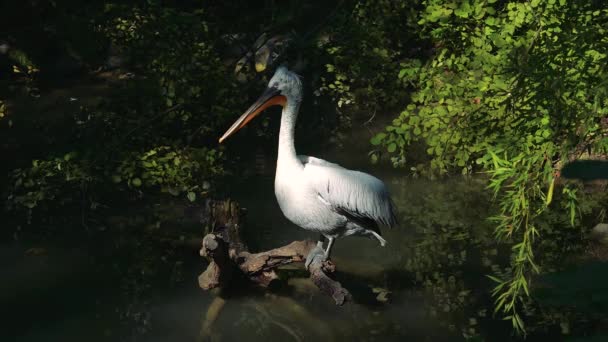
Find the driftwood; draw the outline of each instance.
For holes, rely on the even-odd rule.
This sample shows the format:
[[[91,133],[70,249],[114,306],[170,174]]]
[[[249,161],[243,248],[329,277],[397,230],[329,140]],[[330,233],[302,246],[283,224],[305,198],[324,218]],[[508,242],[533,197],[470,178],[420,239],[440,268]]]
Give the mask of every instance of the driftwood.
[[[282,247],[258,253],[250,253],[240,235],[241,223],[243,215],[236,202],[229,201],[211,201],[207,202],[206,234],[203,240],[200,255],[207,258],[210,263],[207,268],[199,277],[199,286],[205,290],[233,286],[240,280],[245,280],[258,286],[267,287],[274,281],[278,279],[276,272],[277,267],[295,262],[303,262],[316,243],[310,240],[296,241]],[[330,261],[326,261],[316,258],[311,263],[309,267],[310,277],[314,284],[324,293],[332,297],[337,305],[342,305],[351,298],[350,293],[328,275],[335,272],[335,265]]]

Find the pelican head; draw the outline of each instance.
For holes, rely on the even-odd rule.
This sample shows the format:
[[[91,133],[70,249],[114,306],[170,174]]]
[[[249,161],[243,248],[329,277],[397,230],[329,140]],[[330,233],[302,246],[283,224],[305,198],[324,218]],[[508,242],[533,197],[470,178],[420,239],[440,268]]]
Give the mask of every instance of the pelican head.
[[[262,94],[234,123],[224,134],[219,140],[220,143],[246,125],[254,118],[266,109],[272,106],[277,105],[283,107],[301,102],[302,94],[302,84],[298,75],[281,66],[276,70],[274,75],[270,80],[266,89]]]

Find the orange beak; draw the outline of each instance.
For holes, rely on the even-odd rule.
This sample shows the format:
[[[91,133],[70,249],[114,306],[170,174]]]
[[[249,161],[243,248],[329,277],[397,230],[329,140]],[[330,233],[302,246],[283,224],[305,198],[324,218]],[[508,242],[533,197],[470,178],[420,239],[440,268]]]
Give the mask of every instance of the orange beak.
[[[285,106],[286,102],[286,97],[280,94],[279,90],[273,87],[268,87],[253,105],[250,106],[234,123],[224,134],[219,140],[220,143],[249,123],[249,122],[263,111],[268,108],[275,105]]]

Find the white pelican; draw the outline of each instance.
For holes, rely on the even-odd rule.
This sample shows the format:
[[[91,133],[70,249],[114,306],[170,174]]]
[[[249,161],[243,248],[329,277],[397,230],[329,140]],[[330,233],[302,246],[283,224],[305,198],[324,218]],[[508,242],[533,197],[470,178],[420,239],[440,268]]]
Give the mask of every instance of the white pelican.
[[[307,257],[305,265],[306,269],[317,256],[326,261],[329,257],[335,238],[352,235],[366,236],[377,239],[382,247],[387,243],[380,234],[379,225],[394,226],[396,222],[394,206],[385,184],[380,180],[366,173],[346,169],[338,165],[315,157],[296,155],[294,143],[294,134],[297,116],[302,98],[302,86],[299,76],[283,67],[279,67],[261,96],[226,132],[219,140],[220,143],[244,126],[268,107],[279,104],[282,108],[277,165],[275,180],[275,194],[282,212],[290,221],[304,229],[320,233],[320,239],[316,246]],[[324,237],[328,240],[327,248],[323,250]]]

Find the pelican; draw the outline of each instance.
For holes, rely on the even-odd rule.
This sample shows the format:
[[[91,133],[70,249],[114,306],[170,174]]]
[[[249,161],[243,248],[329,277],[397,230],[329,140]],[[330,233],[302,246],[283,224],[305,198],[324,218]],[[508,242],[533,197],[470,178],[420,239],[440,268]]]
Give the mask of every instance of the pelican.
[[[219,140],[220,143],[236,132],[269,107],[277,105],[282,107],[277,164],[275,178],[275,194],[281,210],[286,218],[301,228],[321,234],[319,240],[306,259],[305,265],[307,269],[314,259],[319,258],[324,261],[329,259],[331,250],[336,238],[353,235],[367,237],[378,240],[381,246],[385,246],[386,241],[381,235],[379,225],[392,227],[397,224],[393,201],[384,183],[377,178],[365,173],[344,168],[337,164],[313,157],[296,154],[294,143],[295,127],[303,91],[300,77],[284,67],[278,67],[261,97],[241,115]],[[325,238],[328,242],[327,247],[323,249]]]

